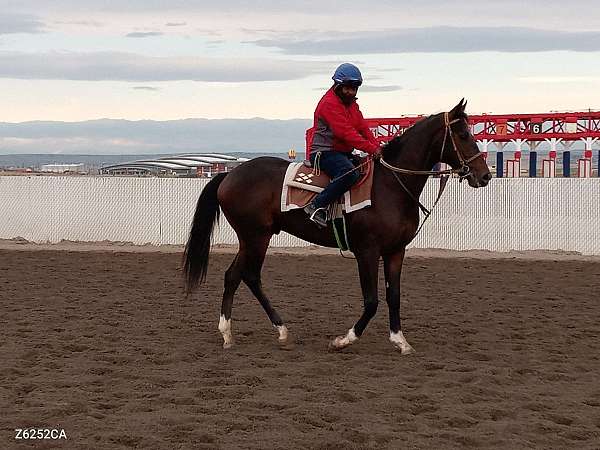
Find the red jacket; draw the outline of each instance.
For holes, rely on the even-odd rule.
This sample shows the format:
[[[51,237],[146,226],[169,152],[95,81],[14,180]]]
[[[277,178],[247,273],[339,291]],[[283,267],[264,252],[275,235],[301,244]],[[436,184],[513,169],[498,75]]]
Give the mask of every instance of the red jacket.
[[[372,154],[379,150],[379,145],[369,128],[356,102],[352,102],[349,106],[345,105],[331,87],[319,102],[315,110],[313,127],[306,131],[306,159],[309,159],[310,154],[321,151],[351,152],[356,149]]]

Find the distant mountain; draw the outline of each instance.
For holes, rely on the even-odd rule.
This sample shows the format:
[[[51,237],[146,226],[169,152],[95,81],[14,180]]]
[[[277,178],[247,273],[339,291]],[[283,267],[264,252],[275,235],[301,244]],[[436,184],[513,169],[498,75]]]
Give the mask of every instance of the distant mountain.
[[[0,155],[0,169],[5,168],[27,168],[38,169],[45,164],[83,164],[84,170],[93,173],[98,169],[103,166],[144,159],[155,159],[167,156],[172,156],[177,153],[172,154],[155,154],[101,155],[63,154],[18,154]],[[283,153],[255,152],[227,152],[228,155],[252,159],[259,156],[265,156],[278,157],[287,160],[287,152]],[[301,160],[302,155],[299,155],[296,160]]]
[[[149,155],[201,152],[229,153],[233,152],[254,153],[279,153],[284,154],[292,147],[300,154],[304,148],[305,130],[311,126],[311,121],[307,119],[275,120],[255,118],[251,119],[189,119],[166,121],[155,121],[147,120],[137,121],[106,119],[78,122],[63,122],[39,121],[16,123],[0,123],[0,154],[58,154],[101,155]]]

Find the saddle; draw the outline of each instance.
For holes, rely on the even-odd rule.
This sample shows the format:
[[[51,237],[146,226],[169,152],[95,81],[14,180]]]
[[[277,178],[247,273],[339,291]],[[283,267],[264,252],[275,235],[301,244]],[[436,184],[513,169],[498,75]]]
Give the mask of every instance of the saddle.
[[[285,212],[304,207],[320,192],[329,184],[330,180],[329,176],[316,168],[312,167],[308,161],[296,163],[291,163],[287,168],[282,187],[281,204],[281,211]],[[361,177],[344,196],[340,198],[337,204],[332,205],[333,209],[341,211],[348,213],[364,208],[371,205],[371,191],[373,179],[373,162],[368,159],[361,167]],[[329,213],[331,219],[338,215]]]

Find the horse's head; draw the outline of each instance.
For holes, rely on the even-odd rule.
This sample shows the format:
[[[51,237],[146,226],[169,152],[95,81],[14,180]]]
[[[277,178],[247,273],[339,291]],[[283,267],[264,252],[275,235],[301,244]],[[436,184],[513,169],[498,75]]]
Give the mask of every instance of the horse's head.
[[[478,147],[474,137],[471,133],[468,124],[468,119],[465,112],[466,102],[463,98],[452,110],[447,113],[442,114],[444,122],[444,142],[440,160],[448,164],[454,169],[460,170],[459,175],[467,180],[470,186],[475,188],[487,186],[492,177],[490,171],[484,158]]]

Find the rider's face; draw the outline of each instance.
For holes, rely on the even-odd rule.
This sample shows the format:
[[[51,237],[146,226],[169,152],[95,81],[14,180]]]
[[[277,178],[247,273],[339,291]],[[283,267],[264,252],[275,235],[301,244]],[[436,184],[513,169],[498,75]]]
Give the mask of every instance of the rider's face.
[[[347,98],[355,98],[358,90],[358,88],[353,86],[346,85],[342,85],[341,90],[342,95]]]
[[[349,105],[355,100],[358,89],[356,86],[342,85],[338,89],[338,94],[344,104]]]

